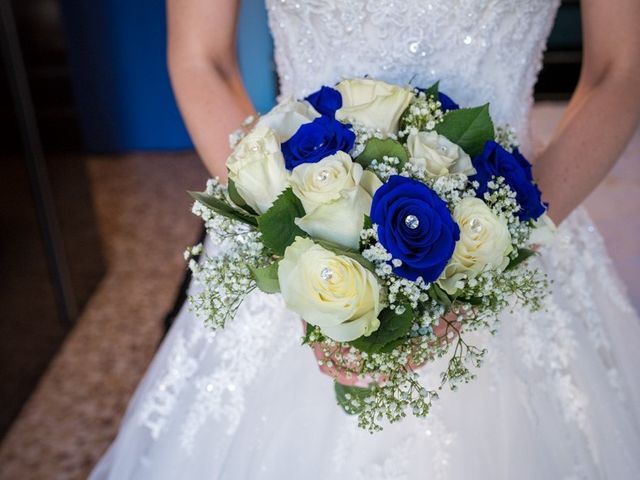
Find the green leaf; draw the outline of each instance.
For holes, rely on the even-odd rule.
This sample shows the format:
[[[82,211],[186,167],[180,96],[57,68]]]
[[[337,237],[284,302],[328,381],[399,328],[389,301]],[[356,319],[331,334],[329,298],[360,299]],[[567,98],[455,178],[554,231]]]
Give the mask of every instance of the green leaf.
[[[373,224],[370,217],[369,216],[365,214],[364,216],[363,229],[364,230],[370,229],[373,228]],[[361,251],[362,250],[366,247],[369,242],[369,240],[365,240],[361,239],[359,243],[360,247]],[[372,271],[375,273],[374,269]]]
[[[230,178],[228,181],[228,191],[229,197],[234,204],[239,207],[246,211],[252,215],[258,215],[246,202],[239,193],[235,184]]]
[[[432,85],[424,91],[427,97],[432,97],[436,100],[438,100],[439,88],[439,80]]]
[[[234,203],[239,207],[243,207],[247,206],[246,201],[242,198],[237,189],[234,181],[229,178],[228,181],[228,189],[229,197],[232,201]]]
[[[483,305],[483,301],[482,298],[478,297],[472,297],[470,298],[458,298],[457,297],[456,302],[468,304],[475,306],[479,306]]]
[[[448,307],[452,304],[451,300],[447,293],[440,287],[436,283],[432,283],[428,291],[429,296],[434,300],[435,300]]]
[[[369,216],[365,214],[364,219],[364,224],[363,229],[371,229],[373,226],[372,220],[371,220],[370,216]]]
[[[363,257],[357,250],[347,249],[337,245],[329,241],[325,240],[314,239],[314,242],[318,244],[324,248],[338,255],[346,256],[355,260],[368,270],[375,274],[375,265],[371,262]]]
[[[479,107],[448,111],[444,116],[442,122],[437,124],[435,128],[436,132],[443,135],[452,142],[458,145],[467,153],[472,157],[481,153],[486,142],[494,139],[494,128],[493,123],[489,114],[489,103]]]
[[[213,211],[228,218],[256,227],[259,225],[256,217],[240,211],[235,208],[224,201],[207,194],[206,192],[192,192],[188,192],[191,197]]]
[[[319,328],[315,326],[307,323],[305,323],[306,327],[306,330],[302,340],[303,345],[312,343],[311,342],[311,337],[318,329]]]
[[[291,188],[286,188],[280,195],[266,212],[258,217],[258,228],[262,235],[262,240],[265,245],[278,255],[283,255],[286,248],[291,245],[297,236],[305,237],[308,235],[294,223],[295,219],[305,216],[305,212],[300,200],[296,197]]]
[[[361,337],[349,343],[361,351],[368,353],[389,353],[401,342],[397,342],[405,337],[410,330],[413,319],[413,309],[408,305],[402,305],[406,308],[402,314],[397,314],[392,310],[387,308],[379,314],[380,326],[377,330],[370,335]]]
[[[536,252],[532,250],[524,248],[520,248],[516,257],[511,260],[506,269],[507,270],[511,270],[517,268],[521,264],[527,260],[532,256],[536,254]]]
[[[269,266],[261,268],[257,267],[249,267],[253,278],[261,291],[271,294],[280,292],[278,273],[278,263],[276,262]]]
[[[358,163],[361,164],[363,168],[367,168],[374,159],[382,162],[383,156],[393,157],[397,157],[401,163],[400,167],[408,161],[408,155],[406,150],[400,142],[389,138],[385,139],[372,138],[366,142],[364,151],[354,160]]]
[[[337,382],[334,382],[334,386],[337,402],[348,415],[357,415],[365,408],[365,399],[371,395],[371,390],[369,389],[360,387],[343,385]],[[356,402],[356,405],[355,405],[351,402]]]

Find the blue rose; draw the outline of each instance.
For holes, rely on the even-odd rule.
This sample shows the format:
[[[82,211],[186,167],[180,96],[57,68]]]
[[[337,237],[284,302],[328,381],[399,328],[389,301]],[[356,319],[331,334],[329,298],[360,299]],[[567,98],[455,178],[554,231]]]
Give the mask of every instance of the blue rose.
[[[420,277],[427,283],[438,279],[452,256],[456,243],[460,237],[460,232],[445,203],[437,194],[424,184],[412,179],[396,175],[390,177],[388,181],[376,191],[373,198],[370,218],[376,224],[379,241],[394,258],[402,261],[402,265],[393,269],[396,274],[413,281]]]
[[[336,90],[326,86],[322,86],[321,89],[311,94],[305,98],[320,114],[333,118],[335,116],[335,112],[342,107],[342,95]]]
[[[439,91],[438,96],[439,96],[438,100],[439,100],[441,104],[441,108],[443,112],[454,110],[456,110],[460,108],[458,104],[453,101],[449,96]]]
[[[542,215],[546,209],[541,199],[541,193],[533,180],[531,165],[521,153],[515,148],[512,154],[494,141],[487,141],[484,147],[483,152],[472,160],[473,165],[477,172],[471,179],[477,181],[480,185],[477,191],[477,196],[482,197],[487,190],[487,184],[493,176],[502,176],[511,189],[516,193],[516,199],[521,208],[518,213],[520,220],[525,221],[532,219],[536,219]]]
[[[287,169],[292,170],[297,166],[304,163],[315,163],[328,156],[334,154],[338,151],[343,151],[347,153],[352,149],[355,141],[355,135],[347,125],[327,116],[321,116],[308,123],[302,125],[290,139],[283,143],[281,147]]]

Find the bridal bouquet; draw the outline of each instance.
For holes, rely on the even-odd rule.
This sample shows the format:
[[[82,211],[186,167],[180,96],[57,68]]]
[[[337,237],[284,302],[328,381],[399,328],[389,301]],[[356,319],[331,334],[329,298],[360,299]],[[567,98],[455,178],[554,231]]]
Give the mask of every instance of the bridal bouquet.
[[[340,380],[335,385],[338,402],[349,414],[357,414],[360,426],[371,431],[380,430],[382,420],[397,421],[411,411],[417,416],[426,416],[439,389],[448,384],[452,388],[472,379],[486,351],[468,342],[468,332],[480,330],[495,331],[498,314],[518,301],[533,310],[539,309],[548,286],[545,277],[525,263],[534,252],[529,248],[546,218],[540,193],[532,178],[530,164],[518,150],[514,134],[508,127],[494,128],[488,105],[462,109],[434,85],[427,89],[399,86],[369,79],[351,79],[321,89],[302,100],[286,100],[258,119],[249,118],[230,138],[233,152],[227,161],[228,187],[212,179],[203,193],[191,193],[195,199],[194,212],[203,218],[212,240],[226,245],[222,254],[190,262],[190,267],[203,289],[191,298],[192,307],[214,328],[222,328],[253,289],[281,295],[286,305],[306,322],[304,342],[314,349],[322,369]],[[447,359],[434,389],[422,385],[416,368],[443,356]],[[193,257],[202,251],[201,245],[188,250]]]

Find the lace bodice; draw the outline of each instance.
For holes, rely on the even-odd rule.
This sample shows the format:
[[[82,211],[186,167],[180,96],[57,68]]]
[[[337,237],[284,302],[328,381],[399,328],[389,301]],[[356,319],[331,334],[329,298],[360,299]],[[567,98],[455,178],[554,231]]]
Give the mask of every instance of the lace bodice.
[[[532,91],[541,63],[542,52],[560,0],[266,0],[275,47],[282,96],[304,96],[323,84],[333,84],[343,78],[368,75],[378,79],[427,87],[437,80],[441,80],[441,88],[464,107],[490,102],[493,119],[500,123],[510,123],[522,138],[526,138]]]

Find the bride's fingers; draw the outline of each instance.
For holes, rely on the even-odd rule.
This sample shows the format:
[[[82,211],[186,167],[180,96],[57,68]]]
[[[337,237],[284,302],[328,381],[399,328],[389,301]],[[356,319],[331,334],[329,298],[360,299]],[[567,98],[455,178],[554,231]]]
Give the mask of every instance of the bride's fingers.
[[[447,312],[440,320],[440,322],[433,329],[434,335],[439,339],[447,339],[448,341],[458,335],[460,328],[460,323],[458,319],[458,314],[451,312]]]
[[[333,361],[331,357],[327,358],[324,353],[323,348],[319,345],[314,345],[313,348],[314,354],[318,362],[319,369],[322,373],[331,377],[339,383],[348,386],[352,386],[357,384],[358,382],[357,376],[349,373],[336,367],[333,363],[330,367],[327,363]]]
[[[366,379],[361,379],[354,372],[341,367],[334,355],[327,355],[325,346],[321,344],[313,344],[312,349],[320,371],[324,374],[334,379],[336,382],[346,386],[360,386],[366,388],[370,383],[374,381],[372,378]],[[458,335],[460,328],[460,322],[458,319],[458,314],[453,312],[447,312],[441,319],[438,325],[434,326],[434,334],[439,341],[445,341],[450,342]],[[415,362],[410,358],[408,362],[407,367],[413,370],[417,369],[425,365],[426,361],[420,362]],[[375,380],[376,383],[383,383],[387,378],[380,377]],[[306,333],[307,323],[302,321],[304,332]]]
[[[350,369],[341,367],[334,355],[327,356],[325,353],[325,348],[320,344],[314,344],[312,347],[314,354],[318,362],[319,370],[324,374],[329,376],[339,383],[346,386],[357,386],[365,388],[374,380],[368,376],[363,379],[358,376],[359,375]]]

